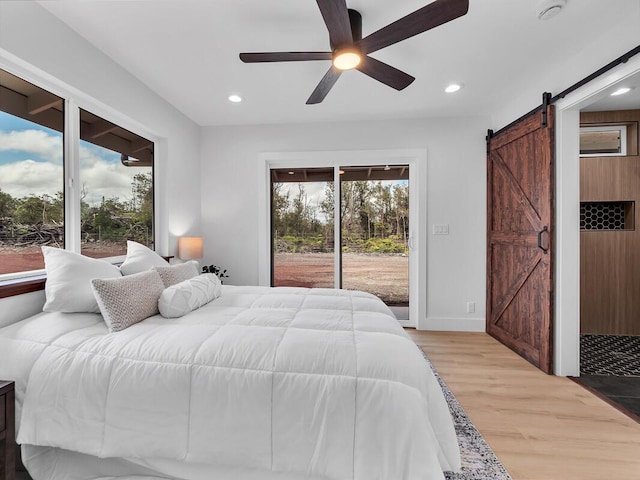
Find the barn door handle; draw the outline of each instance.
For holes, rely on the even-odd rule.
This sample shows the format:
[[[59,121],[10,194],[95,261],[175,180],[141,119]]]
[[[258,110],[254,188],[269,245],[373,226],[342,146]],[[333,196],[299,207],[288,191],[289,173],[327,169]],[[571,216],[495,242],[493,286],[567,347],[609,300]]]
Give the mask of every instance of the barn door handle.
[[[548,252],[548,248],[543,247],[542,242],[542,237],[543,233],[548,232],[548,227],[544,226],[542,230],[537,234],[537,245],[546,255]]]

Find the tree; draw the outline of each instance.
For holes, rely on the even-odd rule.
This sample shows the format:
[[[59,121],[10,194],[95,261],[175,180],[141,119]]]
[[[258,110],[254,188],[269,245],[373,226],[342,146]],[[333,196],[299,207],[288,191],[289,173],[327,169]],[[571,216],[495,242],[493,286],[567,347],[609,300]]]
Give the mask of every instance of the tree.
[[[151,233],[153,228],[153,182],[151,172],[134,175],[132,186],[132,202],[131,209],[132,213],[130,225],[127,234],[127,238],[148,244],[148,237]]]
[[[396,234],[402,237],[405,248],[408,248],[408,223],[409,201],[409,197],[408,184],[396,184],[393,188],[393,200],[397,229]]]
[[[284,230],[283,220],[289,205],[289,193],[284,194],[282,191],[284,183],[273,183],[272,192],[272,211],[274,231],[282,233]]]
[[[132,186],[132,210],[142,211],[151,209],[153,202],[153,184],[151,172],[146,173],[141,173],[134,175]]]
[[[99,240],[121,240],[127,227],[125,205],[120,202],[118,198],[112,198],[103,201],[99,207],[93,209],[93,232],[97,234]]]
[[[48,195],[36,196],[34,195],[17,200],[16,205],[14,218],[17,223],[26,225],[41,224],[48,224],[61,225],[64,217],[63,198],[62,192],[58,192],[54,198]]]
[[[383,238],[391,232],[393,231],[391,226],[387,223],[391,210],[391,195],[390,191],[391,187],[390,185],[385,186],[378,180],[373,189],[373,200],[377,213],[375,237]]]
[[[409,209],[408,182],[356,180],[341,182],[341,191],[340,212],[343,246],[353,251],[357,251],[397,253],[406,251],[408,247],[408,213]],[[318,205],[311,205],[304,183],[288,184],[297,186],[297,193],[293,194],[290,189],[285,189],[286,183],[274,183],[272,187],[272,223],[278,249],[283,248],[289,251],[300,251],[300,247],[321,247],[323,251],[332,251],[334,243],[334,218],[335,214],[334,191],[334,182],[330,181],[324,184],[324,193]]]
[[[324,194],[324,198],[320,201],[319,206],[320,211],[325,219],[324,223],[322,225],[322,233],[324,241],[324,251],[332,251],[334,246],[334,236],[335,232],[334,227],[335,207],[334,202],[334,181],[328,181],[325,185]]]
[[[13,217],[15,211],[16,203],[15,199],[11,195],[4,192],[0,188],[0,219],[8,219]]]

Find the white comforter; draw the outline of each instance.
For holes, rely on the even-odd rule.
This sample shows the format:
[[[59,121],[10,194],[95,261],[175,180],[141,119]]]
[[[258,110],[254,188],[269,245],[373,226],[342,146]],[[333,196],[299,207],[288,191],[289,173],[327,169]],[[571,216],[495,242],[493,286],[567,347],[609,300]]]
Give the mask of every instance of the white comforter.
[[[460,469],[459,451],[451,417],[439,386],[420,353],[381,300],[364,292],[299,288],[225,287],[222,297],[178,320],[154,316],[121,332],[109,334],[100,315],[44,313],[0,330],[0,378],[16,379],[18,406],[22,413],[18,437],[18,443],[57,447],[98,457],[125,457],[137,459],[166,459],[192,464],[212,464],[325,479],[442,479],[442,471]]]

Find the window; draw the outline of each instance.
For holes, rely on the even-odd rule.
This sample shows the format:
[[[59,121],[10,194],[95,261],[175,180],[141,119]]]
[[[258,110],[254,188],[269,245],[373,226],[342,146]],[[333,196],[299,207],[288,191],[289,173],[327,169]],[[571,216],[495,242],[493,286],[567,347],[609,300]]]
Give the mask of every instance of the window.
[[[394,165],[341,166],[337,169],[340,179],[339,191],[334,186],[335,174],[334,168],[271,168],[271,206],[272,286],[335,287],[372,292],[389,305],[408,307],[409,300],[409,165]],[[334,240],[336,229],[340,232],[338,241]],[[337,226],[335,216],[337,212],[339,217]]]
[[[0,274],[38,270],[45,266],[39,245],[64,246],[64,153],[63,136],[64,116],[63,99],[47,91],[4,71],[0,70]]]
[[[601,126],[580,127],[580,156],[584,157],[605,156],[623,156],[627,154],[627,140],[626,136],[627,130],[627,125],[605,125]]]
[[[28,276],[45,267],[40,246],[47,245],[69,249],[96,258],[120,256],[126,254],[126,240],[134,240],[149,246],[154,245],[153,216],[153,179],[154,145],[152,141],[85,109],[76,107],[78,99],[59,96],[0,69],[0,281]],[[79,121],[78,127],[65,132],[65,125]]]
[[[335,286],[334,257],[334,218],[333,187],[334,173],[333,168],[307,168],[303,169],[271,169],[271,188],[272,266],[272,286],[293,286],[331,288]]]
[[[81,108],[80,113],[80,139],[81,229],[81,253],[96,258],[116,256],[126,254],[126,241],[130,239],[151,247],[153,240],[153,142],[120,127]]]

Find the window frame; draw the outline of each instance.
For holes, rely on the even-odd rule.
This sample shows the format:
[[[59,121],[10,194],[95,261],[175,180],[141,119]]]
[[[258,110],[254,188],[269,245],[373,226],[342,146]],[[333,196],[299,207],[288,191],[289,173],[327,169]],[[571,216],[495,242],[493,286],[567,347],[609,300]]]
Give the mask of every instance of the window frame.
[[[426,148],[408,149],[356,150],[336,151],[290,152],[267,152],[259,154],[258,165],[261,171],[258,188],[259,198],[266,200],[259,210],[258,223],[258,285],[269,286],[271,278],[271,231],[270,227],[271,205],[270,189],[271,185],[271,169],[334,168],[334,198],[341,198],[340,185],[340,166],[355,166],[386,165],[409,165],[411,171],[409,180],[410,204],[410,228],[409,239],[411,252],[409,269],[410,287],[410,321],[400,321],[401,325],[422,328],[426,320],[428,292],[427,277],[427,226],[428,222],[427,213],[428,158]],[[340,227],[336,221],[334,234],[337,239],[340,234]],[[335,218],[339,217],[339,202],[335,202]],[[336,255],[335,272],[340,268],[338,255]]]
[[[163,156],[161,150],[165,145],[161,137],[148,127],[110,106],[5,51],[0,48],[0,69],[18,77],[63,99],[64,110],[63,153],[64,238],[64,249],[76,253],[81,254],[81,209],[80,198],[81,194],[80,169],[80,109],[86,110],[149,140],[154,143],[154,164],[152,168],[153,200],[153,249],[158,244],[159,220],[159,196],[156,188],[158,184],[158,158]],[[44,289],[46,278],[45,269],[0,274],[0,299]],[[123,262],[125,255],[102,259],[113,263]]]
[[[579,154],[581,158],[596,157],[614,157],[627,156],[627,124],[621,124],[593,125],[586,124],[579,127],[580,134],[582,137],[582,133],[597,132],[618,132],[620,143],[620,152],[604,152],[582,153],[581,150]],[[580,138],[581,143],[582,138]]]

